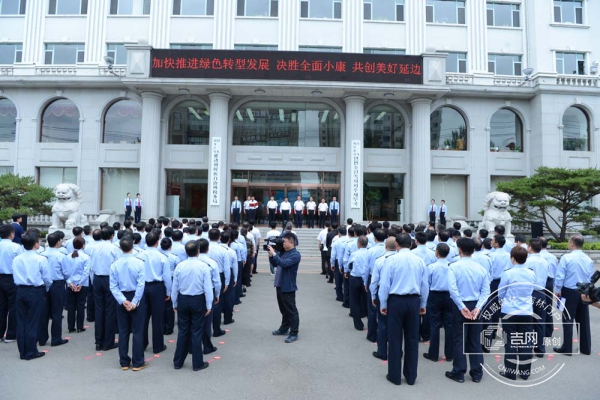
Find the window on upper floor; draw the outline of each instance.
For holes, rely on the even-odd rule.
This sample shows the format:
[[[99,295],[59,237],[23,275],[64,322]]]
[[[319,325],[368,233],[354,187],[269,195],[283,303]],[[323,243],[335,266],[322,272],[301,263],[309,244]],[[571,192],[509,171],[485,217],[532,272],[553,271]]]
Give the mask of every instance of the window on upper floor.
[[[342,0],[300,0],[300,6],[301,18],[317,18],[338,19],[342,18]]]
[[[45,57],[45,64],[74,64],[84,62],[85,44],[46,44]]]
[[[26,0],[0,0],[0,15],[21,15],[25,14],[26,10]]]
[[[151,6],[151,0],[111,0],[110,9],[110,15],[149,15]]]
[[[209,50],[213,49],[213,45],[211,44],[171,44],[170,47],[172,49],[181,49],[200,50]]]
[[[556,52],[556,70],[558,74],[579,75],[586,75],[585,66],[585,53]]]
[[[497,75],[509,75],[520,76],[521,74],[522,63],[521,62],[521,56],[519,55],[488,54],[488,71]]]
[[[253,50],[270,51],[274,51],[278,50],[278,46],[276,45],[259,45],[241,44],[237,44],[239,45],[234,45],[234,49],[237,50]]]
[[[520,7],[518,4],[498,3],[487,3],[487,26],[508,27],[520,27]]]
[[[366,113],[363,120],[364,128],[364,148],[404,149],[404,144],[405,122],[400,112],[393,108],[386,105],[381,105],[373,108]]]
[[[427,0],[426,7],[426,22],[434,23],[457,24],[465,24],[466,22],[465,0]]]
[[[107,45],[107,56],[113,58],[115,65],[123,65],[127,64],[127,51],[124,44],[118,44],[112,43]]]
[[[583,24],[583,0],[554,0],[554,23],[579,24]]]
[[[0,65],[5,64],[11,64],[18,63],[22,61],[22,43],[5,43],[0,45]]]
[[[14,104],[9,100],[5,98],[0,98],[0,142],[14,142],[16,135],[17,110]]]
[[[406,51],[402,49],[397,49],[375,48],[364,48],[363,51],[364,54],[377,54],[398,55],[405,55]]]
[[[278,17],[278,0],[237,0],[237,16],[244,16],[267,17]]]
[[[299,51],[316,52],[331,52],[333,53],[338,52],[342,52],[342,47],[334,47],[314,46],[299,46]]]
[[[173,15],[214,15],[214,0],[173,0]]]
[[[364,0],[364,20],[389,21],[404,21],[404,6],[405,0]]]
[[[83,15],[87,14],[88,0],[49,0],[49,14],[66,15]]]
[[[519,152],[523,152],[523,128],[521,120],[517,114],[511,110],[507,109],[501,109],[496,112],[493,115],[490,122],[490,151],[499,152],[509,152],[507,151]]]
[[[455,73],[467,73],[467,53],[457,52],[449,52],[446,61],[446,72]]]

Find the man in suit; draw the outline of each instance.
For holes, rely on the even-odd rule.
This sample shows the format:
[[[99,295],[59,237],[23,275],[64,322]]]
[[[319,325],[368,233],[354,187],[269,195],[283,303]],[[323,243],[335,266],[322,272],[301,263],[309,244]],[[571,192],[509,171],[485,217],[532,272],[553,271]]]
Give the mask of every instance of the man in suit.
[[[131,198],[131,193],[127,193],[126,198],[124,201],[125,215],[125,220],[127,220],[130,218],[132,211],[133,207],[133,201]]]
[[[331,202],[330,203],[329,207],[329,211],[331,218],[331,224],[338,223],[339,207],[339,202],[338,202],[336,197],[333,197]]]
[[[135,221],[136,224],[140,222],[141,221],[141,217],[142,209],[143,206],[140,193],[137,193],[136,198],[134,201]]]
[[[235,196],[231,206],[232,221],[235,223],[240,224],[241,203],[238,198],[238,196]]]

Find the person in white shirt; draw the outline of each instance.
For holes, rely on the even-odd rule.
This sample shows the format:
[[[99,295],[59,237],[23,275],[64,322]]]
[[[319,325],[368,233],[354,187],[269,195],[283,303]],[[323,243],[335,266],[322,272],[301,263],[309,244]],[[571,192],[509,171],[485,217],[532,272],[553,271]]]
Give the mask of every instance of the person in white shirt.
[[[319,216],[319,228],[324,229],[325,227],[325,222],[329,207],[328,206],[325,199],[323,197],[320,204],[319,202],[318,208]]]
[[[327,263],[328,253],[328,249],[326,245],[327,235],[330,231],[329,226],[321,230],[317,238],[318,243],[318,247],[320,251],[321,257],[321,263],[322,271],[321,275],[328,275],[329,270]]]
[[[267,243],[269,239],[279,237],[281,233],[281,232],[276,229],[277,227],[277,222],[275,221],[271,221],[269,225],[270,225],[271,230],[267,232],[265,238],[265,239]],[[274,277],[274,268],[269,262],[270,268],[270,275]]]
[[[248,195],[246,201],[244,201],[243,205],[243,209],[245,216],[245,221],[248,221],[248,216],[249,204],[251,200],[251,197],[249,196]]]
[[[301,196],[297,196],[297,199],[294,204],[295,224],[296,229],[297,228],[302,228],[302,221],[305,204],[302,200]]]
[[[314,220],[316,208],[317,206],[313,199],[313,197],[310,197],[308,203],[307,202],[306,207],[308,214],[308,228],[314,228]]]
[[[267,204],[267,207],[269,215],[269,224],[274,221],[275,221],[276,217],[276,213],[278,205],[274,198],[275,197],[271,197]]]
[[[231,205],[231,208],[232,222],[237,223],[239,226],[241,219],[240,221],[240,216],[242,209],[241,207],[242,205],[238,198],[238,196],[235,196],[233,201]]]
[[[289,220],[289,216],[291,209],[291,205],[289,202],[287,197],[285,197],[283,202],[281,203],[280,207],[280,211],[282,215],[282,224],[284,227]]]
[[[261,234],[259,228],[251,224],[250,228],[250,232],[253,235],[255,244],[254,265],[252,273],[255,274],[257,273],[257,264],[258,252],[260,248]]]

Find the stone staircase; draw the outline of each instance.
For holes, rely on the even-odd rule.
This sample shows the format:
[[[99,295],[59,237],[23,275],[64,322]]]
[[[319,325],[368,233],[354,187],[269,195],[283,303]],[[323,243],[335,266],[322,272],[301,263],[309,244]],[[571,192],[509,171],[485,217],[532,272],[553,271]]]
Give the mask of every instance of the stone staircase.
[[[317,228],[311,229],[305,228],[300,229],[293,229],[297,235],[299,244],[297,247],[298,251],[301,253],[302,257],[321,257],[318,247],[317,237],[321,229]],[[259,226],[262,237],[265,238],[266,233],[271,229],[263,225]],[[280,226],[277,230],[281,231]],[[262,250],[262,243],[261,245],[261,252]]]

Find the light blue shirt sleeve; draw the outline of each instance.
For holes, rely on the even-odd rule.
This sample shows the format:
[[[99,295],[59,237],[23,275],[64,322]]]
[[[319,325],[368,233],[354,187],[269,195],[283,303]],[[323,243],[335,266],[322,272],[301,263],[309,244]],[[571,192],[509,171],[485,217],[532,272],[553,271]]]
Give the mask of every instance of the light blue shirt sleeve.
[[[428,268],[424,265],[423,265],[421,275],[420,299],[420,308],[425,309],[426,309],[427,302],[429,294],[428,270]]]
[[[119,305],[122,305],[126,298],[119,289],[119,283],[118,279],[117,266],[113,265],[110,270],[110,276],[109,280],[110,284],[110,290],[113,296],[116,300]]]
[[[207,310],[211,310],[212,309],[213,301],[213,296],[211,279],[211,275],[209,269],[205,268],[203,270],[203,285],[206,302],[206,306]]]
[[[453,301],[460,311],[467,307],[465,307],[458,289],[457,280],[454,269],[451,265],[448,271],[448,279],[450,296]]]
[[[485,275],[480,288],[480,295],[477,303],[476,306],[477,309],[481,310],[485,304],[487,302],[490,295],[490,286],[491,280],[489,276],[490,275]]]
[[[391,270],[392,268],[390,264],[386,261],[382,267],[380,276],[379,281],[379,291],[380,309],[382,310],[387,309],[387,302],[392,282],[391,281]]]
[[[145,268],[141,267],[137,269],[137,286],[135,292],[135,294],[132,300],[132,301],[136,306],[136,308],[139,304],[141,300],[144,293],[145,285],[145,278],[144,269]],[[170,281],[170,276],[169,278],[169,283]]]
[[[173,278],[173,282],[171,294],[171,299],[173,306],[174,309],[177,309],[178,305],[178,296],[179,288],[180,270],[176,269]]]
[[[566,264],[567,264],[565,256],[563,256],[560,260],[556,271],[555,280],[555,292],[557,293],[561,292],[563,285],[566,273]]]
[[[166,296],[171,296],[172,281],[171,274],[171,270],[169,262],[166,256],[163,255],[163,258],[161,262],[162,266],[162,276],[166,289]]]

